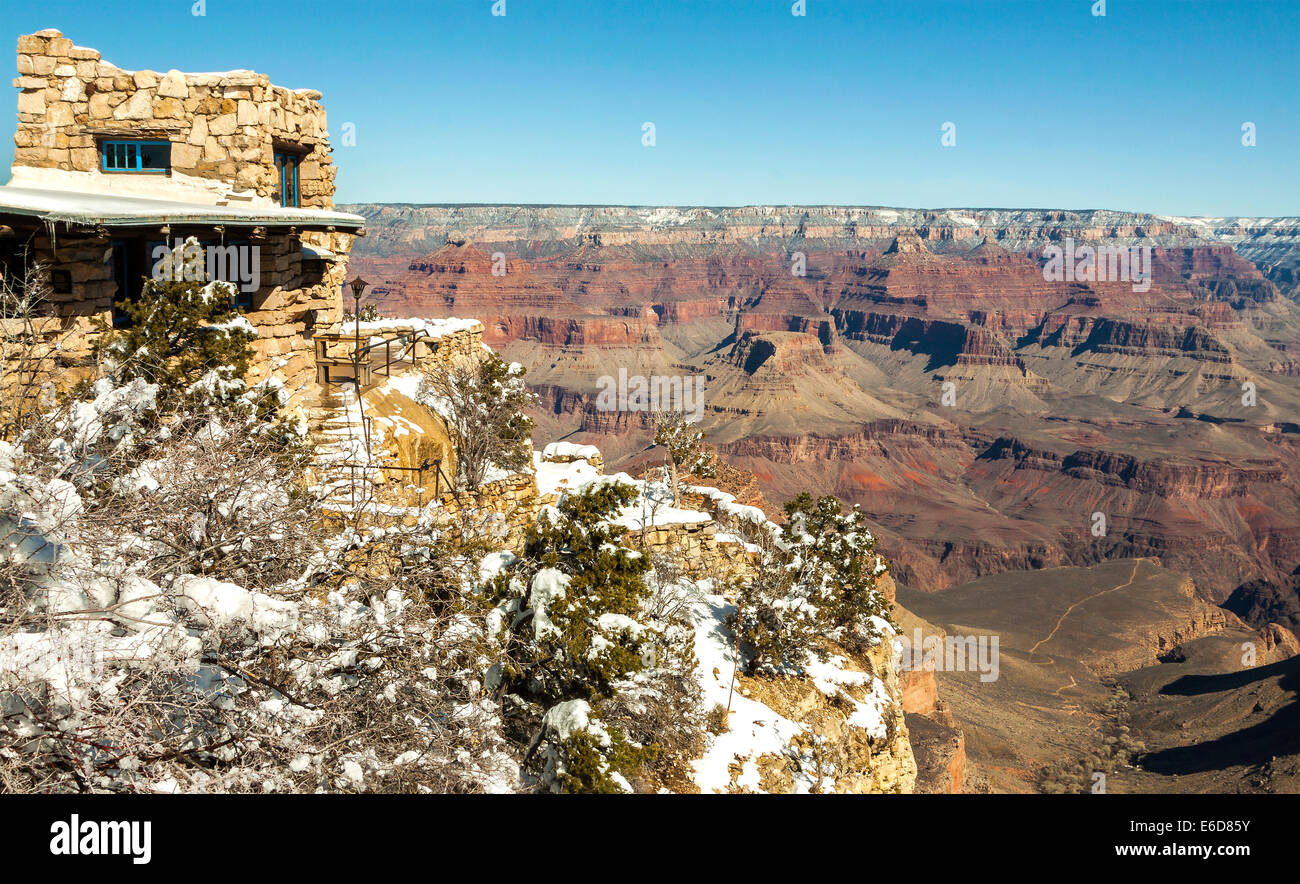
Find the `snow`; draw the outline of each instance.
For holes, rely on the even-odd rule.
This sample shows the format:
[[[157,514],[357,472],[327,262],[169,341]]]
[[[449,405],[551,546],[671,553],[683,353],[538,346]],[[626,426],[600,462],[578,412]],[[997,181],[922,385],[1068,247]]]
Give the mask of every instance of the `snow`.
[[[480,561],[478,569],[479,583],[485,584],[513,566],[518,561],[518,557],[512,552],[505,550],[489,554]]]
[[[591,706],[583,700],[572,700],[559,703],[547,710],[543,718],[543,726],[561,740],[566,739],[574,733],[587,731],[591,725]]]
[[[598,448],[592,445],[585,445],[562,441],[550,443],[544,447],[542,454],[542,461],[547,462],[563,460],[572,460],[576,459],[589,460],[600,457],[600,452]]]
[[[533,627],[536,638],[540,639],[559,634],[559,629],[553,624],[548,615],[548,606],[553,602],[565,596],[570,580],[569,576],[555,568],[545,568],[538,571],[532,580],[529,606],[533,612]]]
[[[93,226],[134,227],[149,224],[228,224],[245,226],[268,225],[293,225],[334,226],[351,230],[364,227],[365,219],[358,215],[325,210],[271,206],[243,207],[184,202],[180,200],[34,187],[9,186],[0,186],[0,210],[41,218],[46,221]]]
[[[95,397],[91,402],[79,401],[72,403],[67,416],[58,421],[59,432],[67,437],[73,447],[84,448],[106,439],[113,442],[118,442],[128,437],[132,427],[144,413],[155,410],[158,385],[148,383],[138,378],[122,386],[116,386],[111,379],[101,378],[93,384],[91,390]]]
[[[433,318],[418,318],[380,319],[360,322],[360,331],[362,335],[377,334],[397,334],[416,331],[426,338],[439,339],[445,336],[482,327],[482,323],[476,319],[463,319],[452,317],[439,319]],[[357,335],[357,323],[353,321],[341,323],[341,335]]]
[[[649,211],[641,211],[641,221],[653,228],[661,228],[669,226],[684,226],[692,223],[703,214],[710,214],[707,210],[695,209],[689,209],[685,210],[674,207],[657,207]]]
[[[642,496],[609,520],[613,524],[621,526],[633,531],[638,531],[648,528],[654,528],[705,523],[713,521],[712,516],[703,512],[676,507]],[[635,482],[624,474],[617,474],[614,478],[621,476],[630,482]]]
[[[840,697],[852,703],[854,708],[847,721],[849,725],[865,729],[873,739],[883,738],[888,734],[884,713],[893,703],[882,680],[869,673],[843,668],[844,658],[836,655],[824,661],[813,655],[806,666],[807,673],[819,690],[829,698]],[[860,700],[844,688],[865,688],[865,698]]]
[[[184,575],[176,580],[174,585],[182,593],[177,604],[184,610],[204,615],[212,627],[231,625],[250,627],[266,642],[272,642],[296,627],[298,620],[298,608],[294,603],[276,599],[262,593],[249,591],[237,585],[202,576]]]
[[[572,493],[581,493],[588,488],[617,483],[628,485],[637,491],[637,498],[608,521],[631,531],[639,531],[648,528],[698,524],[714,521],[709,513],[674,506],[666,502],[671,497],[665,483],[635,479],[625,473],[602,475],[587,460],[577,460],[561,463],[547,461],[545,452],[535,452],[533,465],[539,492],[542,497]],[[574,446],[585,449],[593,446]]]
[[[228,333],[237,331],[244,332],[256,337],[258,332],[245,316],[239,315],[223,323],[215,323],[207,327],[215,330],[219,330]]]
[[[543,717],[543,732],[551,737],[553,741],[563,741],[578,733],[585,733],[595,737],[597,745],[607,749],[613,742],[607,729],[593,714],[591,706],[584,700],[571,700],[559,703],[547,710]],[[554,790],[560,766],[560,757],[553,744],[548,746],[546,752],[546,768],[543,779],[550,783]],[[602,760],[601,766],[620,789],[626,792],[634,791],[627,780],[618,773],[608,771],[608,764]]]
[[[766,513],[758,507],[737,504],[735,496],[716,488],[704,486],[683,486],[685,491],[703,496],[714,501],[720,512],[737,517],[742,520],[762,524],[768,521]]]
[[[202,401],[217,402],[226,401],[244,390],[244,382],[238,378],[226,378],[217,369],[210,369],[201,378],[187,387],[185,395]]]
[[[604,613],[597,618],[597,627],[603,631],[625,631],[630,633],[635,637],[640,635],[646,629],[642,624],[632,618],[625,615],[613,613]]]
[[[702,792],[722,793],[727,791],[732,779],[728,766],[738,762],[750,762],[743,775],[748,786],[758,792],[756,759],[763,755],[785,753],[790,742],[807,729],[804,725],[787,719],[760,702],[730,690],[735,669],[734,636],[725,626],[726,617],[735,611],[735,606],[721,595],[711,594],[692,606],[689,611],[695,627],[695,653],[699,664],[698,673],[703,695],[703,708],[708,709],[731,702],[727,731],[714,737],[703,756],[692,762],[693,777]]]
[[[534,467],[539,493],[544,497],[568,490],[576,490],[588,484],[600,475],[597,469],[584,460],[580,460],[563,463],[555,463],[544,461],[540,453],[534,453]]]

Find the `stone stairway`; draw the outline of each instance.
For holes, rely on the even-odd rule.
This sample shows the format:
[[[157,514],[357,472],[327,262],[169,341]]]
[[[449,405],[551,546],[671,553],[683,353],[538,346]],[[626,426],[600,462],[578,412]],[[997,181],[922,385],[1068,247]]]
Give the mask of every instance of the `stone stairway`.
[[[314,471],[317,477],[316,489],[321,495],[326,506],[353,507],[374,499],[377,487],[383,480],[376,456],[381,447],[371,428],[369,454],[367,450],[367,433],[357,401],[356,388],[349,382],[328,387],[309,411],[314,447]]]

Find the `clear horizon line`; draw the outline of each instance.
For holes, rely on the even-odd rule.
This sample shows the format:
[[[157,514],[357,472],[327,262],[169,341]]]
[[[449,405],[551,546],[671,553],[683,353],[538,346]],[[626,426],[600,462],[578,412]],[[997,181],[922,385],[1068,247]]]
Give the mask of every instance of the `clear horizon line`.
[[[336,202],[336,206],[375,205],[420,208],[551,208],[710,209],[778,208],[799,209],[883,209],[918,212],[947,212],[962,211],[1001,212],[1059,212],[1088,213],[1108,212],[1129,215],[1143,215],[1160,219],[1182,218],[1204,220],[1247,218],[1265,218],[1276,220],[1291,218],[1300,219],[1300,210],[1293,214],[1274,215],[1245,213],[1216,215],[1194,215],[1161,213],[1145,210],[1116,209],[1099,207],[1071,208],[1056,206],[952,206],[928,207],[855,203],[754,203],[732,204],[551,202],[453,201],[429,202],[367,200],[343,200]]]

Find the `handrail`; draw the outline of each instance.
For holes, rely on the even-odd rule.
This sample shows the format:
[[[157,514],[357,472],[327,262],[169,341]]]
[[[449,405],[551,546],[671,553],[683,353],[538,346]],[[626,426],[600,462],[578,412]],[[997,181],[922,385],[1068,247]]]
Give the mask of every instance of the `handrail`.
[[[368,356],[382,345],[385,353],[384,363],[380,369],[386,377],[391,377],[391,367],[394,361],[391,347],[395,343],[400,343],[400,349],[396,359],[399,363],[410,352],[412,365],[418,364],[419,360],[415,355],[414,346],[424,339],[433,340],[421,330],[412,329],[385,337],[381,335],[368,335],[367,343],[359,347],[355,345],[355,336],[347,336],[340,332],[327,332],[314,334],[314,340],[320,343],[316,356],[317,363],[327,362],[343,365],[350,363],[360,365],[365,359],[367,375],[375,371],[375,366],[369,364]],[[328,343],[352,343],[352,353],[346,357],[332,357],[327,354]]]
[[[417,485],[421,490],[420,502],[423,503],[423,473],[432,466],[435,479],[434,497],[441,497],[441,481],[445,480],[449,490],[455,491],[454,484],[442,469],[443,458],[426,459],[421,465],[414,467],[395,465],[387,465],[380,463],[358,463],[347,461],[332,461],[330,467],[348,467],[355,485],[355,469],[397,470],[417,473]]]

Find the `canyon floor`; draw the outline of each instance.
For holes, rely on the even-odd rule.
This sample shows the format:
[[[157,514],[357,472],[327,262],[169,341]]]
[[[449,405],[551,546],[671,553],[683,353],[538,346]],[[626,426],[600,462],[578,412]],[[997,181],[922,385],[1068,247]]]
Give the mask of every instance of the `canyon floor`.
[[[982,681],[978,672],[937,672],[938,691],[965,732],[968,790],[1041,791],[1051,780],[1091,789],[1094,772],[1104,772],[1106,792],[1293,792],[1300,789],[1300,702],[1296,695],[1300,663],[1293,647],[1279,647],[1226,612],[1193,596],[1190,581],[1143,558],[1081,568],[1060,568],[992,576],[936,594],[899,589],[898,601],[921,619],[914,622],[930,635],[998,635],[1001,665],[996,680]],[[1144,747],[1138,765],[1115,757],[1113,749],[1123,734]],[[1249,666],[1243,661],[1244,644],[1255,650]]]

